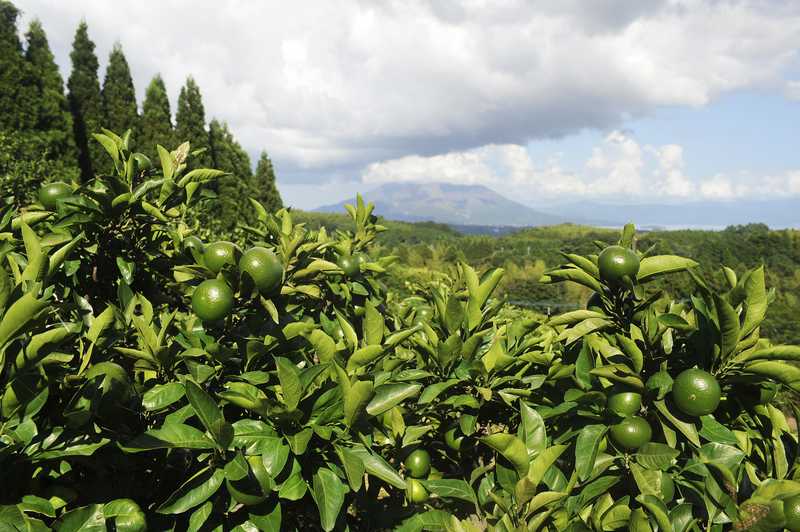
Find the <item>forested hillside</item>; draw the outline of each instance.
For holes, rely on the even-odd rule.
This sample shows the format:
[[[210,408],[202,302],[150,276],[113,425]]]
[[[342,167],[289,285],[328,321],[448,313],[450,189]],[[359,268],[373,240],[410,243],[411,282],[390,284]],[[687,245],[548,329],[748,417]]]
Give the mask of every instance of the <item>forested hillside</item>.
[[[45,29],[37,19],[24,32],[24,42],[20,40],[17,22],[19,11],[11,2],[0,0],[0,197],[12,197],[17,205],[30,201],[41,183],[56,180],[84,182],[99,174],[111,173],[112,165],[93,135],[104,128],[120,133],[131,130],[136,146],[153,162],[159,161],[155,146],[158,142],[171,151],[179,141],[189,141],[192,150],[205,150],[193,159],[193,167],[214,167],[231,173],[203,193],[223,197],[210,214],[216,230],[231,230],[241,221],[253,221],[246,198],[253,197],[271,209],[278,209],[283,205],[275,183],[274,167],[266,151],[262,152],[255,171],[251,160],[225,122],[215,119],[207,122],[200,89],[190,73],[178,96],[176,112],[172,112],[169,95],[161,75],[156,73],[147,87],[140,107],[129,66],[121,45],[117,43],[112,49],[102,78],[95,44],[91,39],[88,25],[83,20],[77,27],[70,55],[71,69],[65,85],[49,45]]]

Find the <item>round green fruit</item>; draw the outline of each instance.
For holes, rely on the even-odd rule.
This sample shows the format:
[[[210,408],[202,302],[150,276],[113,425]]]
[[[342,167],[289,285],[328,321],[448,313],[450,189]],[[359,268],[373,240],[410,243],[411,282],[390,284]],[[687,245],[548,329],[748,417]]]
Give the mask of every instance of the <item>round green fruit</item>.
[[[652,436],[652,430],[649,424],[644,418],[637,416],[632,416],[624,419],[611,427],[610,432],[611,438],[616,445],[627,450],[635,450],[651,440]]]
[[[72,189],[70,185],[64,182],[58,181],[43,185],[39,190],[38,195],[38,200],[46,209],[51,210],[55,209],[58,200],[70,196],[72,193]]]
[[[429,495],[426,489],[420,481],[415,478],[406,478],[406,496],[409,502],[416,504],[422,503],[428,500]]]
[[[459,451],[463,443],[464,437],[460,430],[459,424],[454,424],[447,429],[444,434],[444,439],[447,446],[451,449],[455,451]]]
[[[206,267],[216,274],[220,272],[225,265],[235,265],[236,245],[227,241],[218,241],[205,247],[203,258]]]
[[[337,264],[347,277],[354,277],[358,275],[360,271],[359,264],[357,259],[349,255],[342,255],[337,259]]]
[[[609,411],[623,417],[631,416],[636,414],[640,411],[642,403],[642,398],[641,394],[634,392],[617,392],[608,397],[607,407]]]
[[[785,528],[792,532],[800,532],[800,495],[795,495],[784,500],[783,506],[785,521]]]
[[[211,322],[221,320],[230,314],[233,306],[233,293],[230,287],[224,281],[217,279],[203,281],[199,286],[197,286],[192,296],[192,310],[203,322]]]
[[[411,477],[418,478],[423,478],[427,476],[430,471],[431,463],[430,455],[425,449],[416,449],[408,455],[404,461],[404,465]]]
[[[714,376],[704,370],[693,368],[682,371],[675,379],[672,388],[672,397],[675,404],[682,412],[690,416],[701,416],[713,413],[719,405],[721,397],[721,390],[718,382]]]
[[[639,269],[640,262],[636,253],[629,249],[616,245],[605,247],[598,257],[598,267],[600,276],[604,281],[614,283],[620,282],[626,276],[634,280]]]
[[[271,293],[274,290],[281,284],[283,277],[283,267],[281,262],[275,254],[267,248],[261,247],[254,247],[247,250],[242,256],[239,262],[239,269],[241,273],[249,275],[258,289],[263,294]]]

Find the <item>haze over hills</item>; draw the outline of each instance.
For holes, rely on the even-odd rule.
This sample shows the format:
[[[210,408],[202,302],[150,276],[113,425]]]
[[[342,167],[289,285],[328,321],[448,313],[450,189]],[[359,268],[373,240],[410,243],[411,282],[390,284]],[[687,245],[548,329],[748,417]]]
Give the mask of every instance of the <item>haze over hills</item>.
[[[593,223],[582,218],[578,220],[541,212],[509,199],[484,186],[478,185],[461,185],[442,183],[393,183],[383,185],[364,194],[365,199],[375,204],[375,214],[394,220],[412,222],[431,221],[459,226],[510,226],[517,227],[551,225],[573,221]],[[335,204],[320,207],[314,210],[321,212],[342,212],[344,204],[352,202],[352,198]]]
[[[774,229],[800,227],[800,197],[791,199],[757,200],[709,201],[686,202],[678,204],[652,204],[624,205],[587,201],[541,207],[542,211],[572,220],[579,216],[613,221],[613,225],[619,225],[632,221],[642,228],[658,228],[673,229],[686,228],[709,229],[722,229],[728,226],[755,223],[763,223]]]
[[[589,201],[544,205],[533,208],[509,199],[482,185],[462,185],[443,183],[392,183],[383,185],[364,194],[365,199],[376,204],[375,213],[388,219],[409,222],[432,221],[452,225],[466,232],[471,232],[470,227],[483,226],[483,233],[501,233],[516,227],[538,226],[568,223],[618,227],[632,220],[639,228],[692,228],[721,229],[730,225],[742,225],[750,223],[763,223],[773,228],[800,227],[800,199],[716,201],[688,202],[677,204],[640,204],[626,205]],[[344,204],[353,202],[352,198],[333,205],[322,206],[314,210],[321,212],[342,212]],[[493,227],[507,230],[487,230]]]

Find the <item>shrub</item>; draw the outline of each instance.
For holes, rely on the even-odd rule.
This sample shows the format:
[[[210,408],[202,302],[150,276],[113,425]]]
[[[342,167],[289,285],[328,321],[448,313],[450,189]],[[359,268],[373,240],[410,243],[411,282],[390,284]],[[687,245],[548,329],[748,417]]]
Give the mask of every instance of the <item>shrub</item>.
[[[633,266],[603,282],[595,256],[565,255],[568,263],[545,274],[546,282],[570,281],[594,292],[592,307],[547,318],[515,309],[494,295],[504,271],[478,273],[467,264],[455,264],[448,272],[407,281],[414,296],[403,299],[386,287],[404,284],[388,277],[395,257],[377,257],[372,244],[383,228],[361,198],[348,211],[350,227],[310,229],[285,208],[273,214],[254,201],[255,225],[242,227],[245,239],[231,237],[233,258],[209,263],[202,240],[203,184],[225,174],[208,168],[187,171],[188,143],[170,152],[158,146],[160,165],[128,150],[129,138],[107,131],[96,137],[110,155],[117,175],[96,177],[56,200],[51,211],[35,203],[18,211],[8,204],[0,214],[0,257],[0,469],[2,473],[0,524],[14,528],[76,530],[91,526],[127,530],[164,529],[483,530],[721,530],[732,527],[774,531],[795,522],[797,436],[785,414],[771,403],[778,387],[793,393],[800,387],[800,370],[786,362],[800,359],[800,347],[772,345],[758,333],[771,296],[765,287],[763,269],[723,273],[730,289],[717,293],[695,270],[692,259],[636,251],[633,227],[625,227],[618,243]],[[678,273],[693,277],[697,290],[689,300],[675,302],[658,288],[658,278]],[[202,320],[192,310],[193,299],[203,300]],[[210,287],[226,307],[219,313]],[[241,256],[265,259],[255,265]]]

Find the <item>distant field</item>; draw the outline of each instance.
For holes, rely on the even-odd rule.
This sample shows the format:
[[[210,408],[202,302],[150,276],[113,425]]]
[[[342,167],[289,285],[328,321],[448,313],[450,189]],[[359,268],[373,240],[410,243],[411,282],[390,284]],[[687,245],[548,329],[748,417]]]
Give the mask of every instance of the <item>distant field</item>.
[[[500,235],[466,234],[444,224],[383,221],[390,229],[377,240],[386,253],[398,255],[410,276],[429,275],[431,271],[446,272],[459,259],[481,268],[504,267],[507,273],[502,286],[510,301],[520,306],[543,312],[555,312],[582,306],[589,295],[587,289],[574,284],[546,285],[538,281],[545,270],[562,262],[560,252],[592,253],[596,251],[595,241],[609,243],[616,240],[619,230],[568,224],[508,231],[500,227]],[[643,250],[654,246],[658,253],[683,255],[693,258],[702,264],[702,273],[713,285],[722,286],[721,266],[725,265],[739,271],[763,263],[767,266],[767,285],[775,290],[775,299],[764,327],[764,334],[780,342],[800,342],[800,325],[797,318],[800,313],[800,230],[770,230],[766,225],[752,224],[744,226],[733,226],[717,231],[693,229],[644,231],[640,233],[639,248]],[[330,229],[342,228],[349,222],[345,215],[296,211],[295,218],[314,227],[324,225]],[[692,282],[688,275],[671,276],[665,288],[677,294],[690,292]],[[489,228],[470,228],[478,232],[491,234]]]

